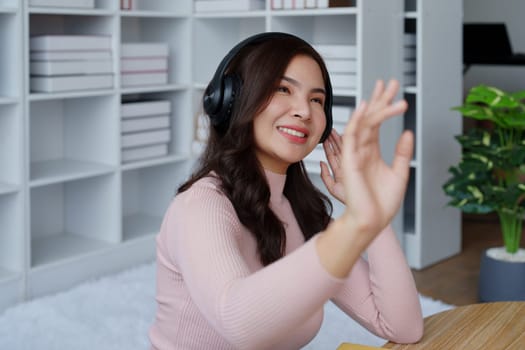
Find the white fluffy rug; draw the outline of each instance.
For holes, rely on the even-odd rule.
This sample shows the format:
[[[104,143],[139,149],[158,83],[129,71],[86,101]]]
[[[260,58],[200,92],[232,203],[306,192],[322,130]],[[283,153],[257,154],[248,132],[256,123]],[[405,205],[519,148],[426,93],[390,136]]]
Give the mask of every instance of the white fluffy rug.
[[[149,345],[147,333],[155,313],[155,265],[150,263],[110,276],[82,284],[70,290],[17,305],[0,314],[0,349],[30,349],[121,350],[148,349]],[[329,303],[326,307],[325,321],[319,334],[306,348],[310,350],[325,349],[336,349],[339,344],[345,341],[376,346],[383,344],[384,340],[371,334],[340,312],[333,304]],[[421,296],[422,307],[425,316],[447,309],[453,306]]]

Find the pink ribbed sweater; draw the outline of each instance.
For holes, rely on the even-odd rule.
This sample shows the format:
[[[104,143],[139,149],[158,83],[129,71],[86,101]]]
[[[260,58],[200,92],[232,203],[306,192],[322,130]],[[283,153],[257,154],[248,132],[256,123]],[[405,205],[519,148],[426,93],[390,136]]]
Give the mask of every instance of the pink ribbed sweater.
[[[299,349],[310,341],[319,330],[323,317],[323,306],[330,298],[346,313],[372,332],[384,338],[400,342],[414,342],[422,335],[422,319],[418,296],[412,276],[393,232],[388,228],[374,240],[368,250],[368,262],[363,259],[358,261],[347,279],[335,279],[321,266],[316,249],[316,236],[305,243],[289,203],[282,193],[286,176],[266,171],[271,191],[270,207],[285,224],[287,239],[286,256],[263,269],[257,257],[255,240],[239,221],[232,205],[218,187],[217,180],[210,177],[200,180],[188,190],[176,196],[167,211],[157,239],[157,315],[149,333],[152,349],[211,349]]]

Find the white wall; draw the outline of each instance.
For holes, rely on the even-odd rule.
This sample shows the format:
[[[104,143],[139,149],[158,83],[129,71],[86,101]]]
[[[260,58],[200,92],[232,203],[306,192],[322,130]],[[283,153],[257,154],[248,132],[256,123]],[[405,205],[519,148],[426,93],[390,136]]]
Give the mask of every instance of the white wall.
[[[515,52],[525,53],[525,0],[463,0],[464,12],[464,22],[502,22],[506,23],[513,50]],[[501,66],[477,65],[470,68],[464,76],[464,90],[467,91],[471,87],[480,83],[496,86],[508,91],[525,90],[525,66]]]

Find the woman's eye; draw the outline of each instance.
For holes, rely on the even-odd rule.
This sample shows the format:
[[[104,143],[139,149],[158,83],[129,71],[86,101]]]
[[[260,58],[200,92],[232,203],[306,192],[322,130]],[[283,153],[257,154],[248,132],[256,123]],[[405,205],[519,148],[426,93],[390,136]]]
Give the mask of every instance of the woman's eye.
[[[315,103],[319,103],[321,105],[325,104],[324,103],[323,99],[321,98],[312,98],[311,101]]]
[[[289,89],[287,87],[283,86],[279,86],[277,90],[279,92],[288,93],[289,91]]]

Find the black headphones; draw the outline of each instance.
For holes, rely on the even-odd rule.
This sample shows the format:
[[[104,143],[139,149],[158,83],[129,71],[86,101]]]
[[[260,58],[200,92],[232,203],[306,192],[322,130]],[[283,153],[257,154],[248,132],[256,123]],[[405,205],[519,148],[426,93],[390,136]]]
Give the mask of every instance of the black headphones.
[[[204,110],[209,117],[212,125],[218,130],[226,130],[229,124],[233,107],[236,97],[239,93],[242,86],[241,78],[235,74],[224,74],[233,58],[237,55],[240,50],[246,46],[256,44],[262,41],[270,40],[276,38],[294,38],[311,47],[311,45],[302,39],[291,34],[279,32],[266,32],[251,36],[234,46],[220,63],[212,79],[206,89],[203,98],[203,106]],[[328,75],[325,84],[326,93],[325,102],[326,127],[320,140],[321,143],[327,139],[332,129],[332,111],[333,95],[331,83]]]

